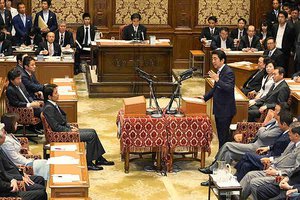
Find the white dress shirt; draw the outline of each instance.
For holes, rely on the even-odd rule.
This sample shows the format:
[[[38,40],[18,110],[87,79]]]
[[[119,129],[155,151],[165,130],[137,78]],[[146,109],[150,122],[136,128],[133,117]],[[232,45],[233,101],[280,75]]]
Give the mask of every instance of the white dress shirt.
[[[91,25],[87,26],[84,26],[84,40],[86,36],[85,37],[86,32],[86,28],[88,28],[88,40],[87,44],[89,45],[91,42],[91,36],[90,32],[91,34],[90,26]],[[83,45],[85,42],[86,41],[83,41]]]
[[[47,22],[48,24],[49,16],[49,10],[44,11],[42,12],[43,14],[43,18],[46,24]]]
[[[282,26],[280,25],[279,24],[277,33],[276,38],[276,47],[280,49],[282,48],[282,45],[283,37],[286,26],[287,23],[286,23]]]
[[[220,37],[221,44],[220,48],[227,49],[226,41],[228,40],[224,40]]]

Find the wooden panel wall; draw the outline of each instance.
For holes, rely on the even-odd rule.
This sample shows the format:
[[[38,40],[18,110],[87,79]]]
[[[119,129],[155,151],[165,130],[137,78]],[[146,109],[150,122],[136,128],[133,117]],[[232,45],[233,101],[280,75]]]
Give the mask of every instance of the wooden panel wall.
[[[136,0],[133,4],[132,12],[140,11],[143,17],[148,14],[144,12],[153,12],[151,6],[147,8],[146,6],[152,4],[156,6],[168,6],[162,9],[161,18],[165,18],[167,15],[167,22],[164,21],[160,24],[155,23],[145,24],[148,29],[148,35],[156,35],[157,38],[170,38],[174,46],[173,54],[174,64],[174,68],[186,68],[188,64],[188,53],[190,49],[200,49],[200,43],[198,38],[205,24],[201,24],[204,18],[206,18],[212,14],[229,18],[219,18],[220,23],[229,27],[230,28],[236,27],[236,20],[240,17],[240,13],[244,13],[248,16],[250,24],[254,24],[258,29],[261,21],[265,16],[266,11],[270,10],[271,6],[271,0],[202,0],[164,0],[160,1],[156,0]],[[127,2],[132,2],[134,1],[122,0],[85,0],[84,4],[85,6],[84,10],[91,13],[92,17],[92,21],[104,35],[106,39],[113,36],[118,38],[119,34],[119,27],[121,24],[116,23],[116,3],[118,7],[122,1]],[[27,11],[34,11],[39,9],[31,8],[36,0],[24,1],[27,7]],[[239,5],[241,9],[236,8],[234,9],[231,7]],[[161,5],[161,2],[167,2],[167,5]],[[71,26],[74,28],[79,25],[73,24]],[[147,22],[152,21],[147,18]],[[159,19],[159,15],[155,22]],[[55,2],[53,6],[58,3]],[[145,4],[141,6],[138,4]],[[201,17],[200,21],[197,19]],[[59,0],[53,0],[53,2]],[[231,12],[228,14],[225,12]],[[123,20],[127,22],[129,20]]]

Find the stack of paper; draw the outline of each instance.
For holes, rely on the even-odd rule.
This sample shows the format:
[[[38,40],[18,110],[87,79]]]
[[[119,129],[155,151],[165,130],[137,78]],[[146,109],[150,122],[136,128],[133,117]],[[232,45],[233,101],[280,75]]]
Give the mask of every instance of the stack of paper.
[[[62,156],[58,157],[52,157],[48,159],[47,164],[79,164],[79,159],[76,159],[70,156]]]
[[[77,150],[77,146],[75,145],[57,145],[55,146],[51,146],[51,151],[75,151]]]
[[[80,177],[79,175],[69,174],[54,174],[52,175],[53,177],[53,182],[56,183],[61,183],[72,182],[76,182],[80,181]]]
[[[76,95],[76,92],[72,90],[72,87],[70,86],[58,86],[58,91],[59,95]]]
[[[53,81],[53,83],[66,83],[73,82],[73,79],[71,78],[54,78]]]

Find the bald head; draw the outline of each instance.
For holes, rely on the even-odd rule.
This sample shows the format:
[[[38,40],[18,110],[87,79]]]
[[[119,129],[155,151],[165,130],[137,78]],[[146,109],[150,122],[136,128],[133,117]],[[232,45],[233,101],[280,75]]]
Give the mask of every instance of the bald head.
[[[247,32],[248,36],[252,38],[254,36],[255,32],[255,27],[253,25],[249,25],[248,28]]]
[[[52,32],[48,32],[46,38],[46,39],[49,43],[53,43],[55,39],[55,34]]]

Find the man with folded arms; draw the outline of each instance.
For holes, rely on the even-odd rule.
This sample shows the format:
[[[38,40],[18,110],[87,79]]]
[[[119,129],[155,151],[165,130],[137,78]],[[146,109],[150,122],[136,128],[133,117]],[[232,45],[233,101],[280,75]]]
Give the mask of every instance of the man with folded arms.
[[[66,113],[58,106],[56,102],[58,101],[59,97],[57,85],[53,84],[47,84],[44,89],[44,101],[45,103],[43,111],[44,115],[52,130],[56,132],[74,132],[79,131],[80,141],[86,142],[86,147],[87,151],[86,155],[88,168],[90,170],[101,170],[104,168],[98,165],[114,165],[114,162],[106,160],[103,156],[105,151],[99,139],[95,130],[93,129],[79,129],[70,125],[66,119]],[[95,163],[92,161],[95,160]]]

